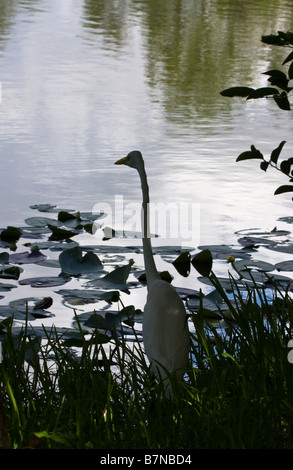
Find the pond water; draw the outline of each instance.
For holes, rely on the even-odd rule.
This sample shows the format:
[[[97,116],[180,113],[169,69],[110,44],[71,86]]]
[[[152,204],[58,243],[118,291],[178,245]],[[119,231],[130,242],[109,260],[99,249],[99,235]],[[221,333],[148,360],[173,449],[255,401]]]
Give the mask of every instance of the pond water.
[[[279,66],[284,57],[284,51],[260,44],[261,35],[292,29],[293,5],[291,1],[191,0],[156,1],[112,0],[2,0],[0,7],[0,75],[2,96],[0,108],[1,178],[1,225],[22,223],[25,217],[31,215],[29,206],[38,203],[52,203],[80,210],[91,210],[96,203],[114,204],[114,195],[123,195],[125,202],[140,200],[140,188],[136,173],[112,166],[113,162],[133,149],[139,148],[145,157],[152,202],[186,202],[200,204],[200,244],[219,243],[232,239],[235,230],[251,227],[273,229],[279,217],[292,214],[289,196],[273,196],[274,189],[285,181],[273,171],[266,175],[253,163],[235,163],[236,156],[253,144],[268,154],[283,140],[287,140],[283,156],[292,154],[292,119],[268,100],[247,103],[243,100],[224,98],[219,94],[222,89],[239,84],[257,86],[268,83],[261,72]]]
[[[95,205],[113,207],[116,197],[123,195],[123,203],[140,202],[141,196],[137,174],[127,168],[114,167],[113,163],[133,149],[141,149],[145,159],[152,202],[194,204],[199,212],[195,238],[198,245],[229,243],[235,241],[234,231],[254,227],[264,230],[288,227],[277,218],[291,215],[292,203],[289,196],[273,196],[275,188],[286,182],[278,172],[263,173],[255,162],[235,163],[236,157],[253,144],[267,155],[283,140],[288,140],[283,151],[284,156],[292,156],[293,143],[291,114],[278,109],[271,100],[246,101],[221,97],[220,91],[233,85],[266,86],[267,80],[260,72],[279,67],[285,56],[283,48],[274,48],[261,43],[261,35],[293,29],[293,3],[289,0],[169,0],[0,0],[0,72],[1,92],[0,115],[1,175],[0,198],[1,226],[22,225],[25,218],[35,215],[29,207],[34,204],[51,203],[62,207],[91,211]]]

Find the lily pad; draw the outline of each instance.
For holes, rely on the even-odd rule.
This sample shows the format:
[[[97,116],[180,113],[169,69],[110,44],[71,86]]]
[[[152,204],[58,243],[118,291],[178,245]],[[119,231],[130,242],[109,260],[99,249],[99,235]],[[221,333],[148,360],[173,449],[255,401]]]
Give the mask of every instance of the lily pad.
[[[9,253],[7,252],[3,252],[1,253],[0,254],[0,264],[4,264],[9,263]]]
[[[190,252],[183,252],[172,262],[178,273],[187,278],[190,272],[191,262],[191,257]]]
[[[51,218],[43,217],[32,217],[25,219],[25,223],[30,226],[39,228],[46,227],[49,225],[53,226],[58,227],[62,226],[62,223],[59,221]]]
[[[47,300],[33,297],[28,298],[24,298],[15,300],[9,303],[9,308],[13,315],[15,314],[12,312],[18,312],[18,315],[22,313],[25,317],[27,314],[34,319],[35,318],[46,318],[55,316],[51,312],[47,311],[47,307],[49,304]],[[53,304],[51,303],[50,307]]]
[[[278,271],[284,271],[293,272],[293,260],[290,260],[286,261],[280,262],[275,265],[275,267],[277,270]]]
[[[102,271],[103,267],[101,262],[97,255],[92,252],[87,252],[83,257],[82,253],[82,249],[80,246],[76,246],[76,247],[65,250],[59,255],[59,260],[61,268],[63,272],[74,276],[78,276],[84,274],[93,273],[97,273]]]
[[[18,241],[21,235],[21,230],[13,226],[8,226],[6,229],[2,230],[1,234],[0,232],[0,238],[2,241],[9,242],[9,243]]]
[[[63,276],[49,277],[50,276],[46,277],[34,277],[20,280],[19,283],[21,285],[29,285],[32,287],[37,288],[50,287],[54,287],[63,285],[68,282],[72,278]]]
[[[239,272],[240,270],[242,275],[242,271],[247,271],[256,270],[266,272],[274,271],[275,267],[273,264],[259,260],[240,260],[234,262],[233,265]]]
[[[128,264],[124,266],[116,268],[111,272],[107,274],[103,277],[103,281],[104,281],[116,284],[126,284],[129,275],[131,270],[132,265],[134,264],[134,260],[130,260]]]
[[[25,264],[38,263],[45,260],[47,256],[41,253],[38,249],[34,249],[33,251],[29,252],[15,253],[10,255],[10,262],[17,264]]]
[[[75,306],[76,305],[82,305],[91,303],[95,303],[99,301],[105,301],[109,303],[118,301],[120,297],[119,291],[107,291],[96,289],[95,290],[91,289],[63,289],[58,291],[58,294],[62,295],[65,301],[71,305]]]
[[[18,279],[21,271],[19,267],[15,266],[13,266],[8,268],[0,270],[0,278],[7,279],[19,280]]]
[[[13,284],[4,283],[0,283],[0,292],[7,292],[11,290],[12,289],[16,288],[17,286]]]
[[[49,223],[48,227],[52,232],[52,234],[49,240],[59,240],[68,239],[79,234],[79,231],[73,230],[75,231],[70,231],[63,228],[56,227],[50,224]]]

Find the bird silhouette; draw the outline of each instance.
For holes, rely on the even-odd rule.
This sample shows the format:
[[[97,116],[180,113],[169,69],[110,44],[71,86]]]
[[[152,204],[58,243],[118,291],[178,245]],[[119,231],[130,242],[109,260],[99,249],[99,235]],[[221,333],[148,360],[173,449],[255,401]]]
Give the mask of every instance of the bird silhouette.
[[[143,325],[143,338],[145,351],[150,363],[151,373],[164,381],[165,393],[170,399],[173,395],[172,386],[173,376],[180,382],[182,381],[185,369],[187,365],[190,339],[185,308],[183,302],[175,288],[169,283],[161,278],[156,268],[151,243],[149,228],[149,191],[144,162],[140,151],[134,150],[125,157],[114,163],[118,165],[126,165],[137,170],[140,177],[142,193],[142,237],[143,251],[147,284],[147,300],[144,308]]]

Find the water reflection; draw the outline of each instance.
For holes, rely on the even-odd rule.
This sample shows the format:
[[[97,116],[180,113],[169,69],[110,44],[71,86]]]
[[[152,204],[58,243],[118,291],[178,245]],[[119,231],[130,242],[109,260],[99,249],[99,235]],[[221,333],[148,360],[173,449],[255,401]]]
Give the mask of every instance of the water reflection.
[[[98,201],[111,202],[114,194],[124,194],[126,201],[141,197],[135,174],[126,181],[118,175],[111,163],[134,148],[140,148],[145,154],[153,200],[176,200],[200,202],[202,206],[202,237],[219,242],[235,229],[258,224],[274,225],[278,215],[287,215],[289,205],[286,200],[273,198],[274,175],[263,176],[251,165],[236,166],[235,157],[252,143],[263,145],[262,151],[270,151],[282,140],[287,140],[292,127],[289,120],[267,101],[245,104],[241,101],[224,99],[219,94],[221,89],[238,84],[267,82],[260,72],[278,65],[283,60],[282,51],[260,45],[260,35],[293,28],[287,20],[293,18],[293,3],[288,0],[245,1],[235,0],[71,0],[18,0],[1,0],[0,5],[0,69],[3,97],[0,109],[0,138],[2,157],[2,197],[0,203],[4,223],[21,223],[29,204],[48,202],[89,210]],[[290,152],[293,143],[288,142],[286,151]],[[265,207],[254,202],[266,200]],[[254,182],[253,191],[249,189],[250,181]]]

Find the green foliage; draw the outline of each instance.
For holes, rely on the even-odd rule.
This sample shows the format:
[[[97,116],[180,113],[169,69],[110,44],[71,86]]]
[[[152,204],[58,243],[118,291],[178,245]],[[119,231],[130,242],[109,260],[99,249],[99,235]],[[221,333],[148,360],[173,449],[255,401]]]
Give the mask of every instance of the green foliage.
[[[273,98],[278,107],[283,110],[290,111],[291,109],[290,102],[288,96],[292,94],[293,86],[293,51],[291,51],[281,65],[290,64],[286,73],[277,69],[264,72],[268,77],[270,84],[279,88],[267,87],[263,87],[255,90],[249,87],[243,87],[239,86],[226,89],[221,92],[222,96],[233,97],[246,97],[247,99],[268,98]],[[289,178],[289,183],[293,182],[293,173],[291,169],[293,162],[293,158],[286,159],[279,163],[279,157],[285,143],[283,140],[277,148],[273,150],[269,158],[266,160],[262,153],[252,145],[250,151],[243,152],[238,157],[236,161],[240,161],[254,159],[258,159],[262,160],[260,164],[261,170],[266,171],[270,166],[278,170]],[[277,35],[262,36],[262,42],[267,44],[293,48],[293,33],[288,31],[287,33],[279,31]],[[283,185],[276,189],[275,195],[281,194],[293,191],[293,185]]]
[[[93,324],[91,333],[84,330],[76,315],[77,329],[71,338],[59,334],[53,329],[45,332],[45,341],[26,324],[17,335],[13,331],[11,318],[1,323],[3,350],[3,360],[0,364],[0,379],[3,411],[6,417],[9,439],[13,448],[86,449],[137,449],[256,448],[287,448],[293,445],[293,397],[292,366],[287,357],[293,317],[293,303],[289,294],[276,288],[271,302],[261,288],[241,290],[235,278],[230,277],[230,296],[212,271],[208,277],[214,289],[210,302],[217,308],[213,314],[201,306],[189,314],[194,330],[190,352],[190,361],[182,388],[173,379],[174,401],[165,400],[163,384],[150,378],[141,342],[129,343],[123,334],[118,336],[115,326],[108,337]],[[125,308],[131,314],[135,308]],[[220,301],[227,306],[223,311]],[[208,252],[201,256],[206,260]]]

